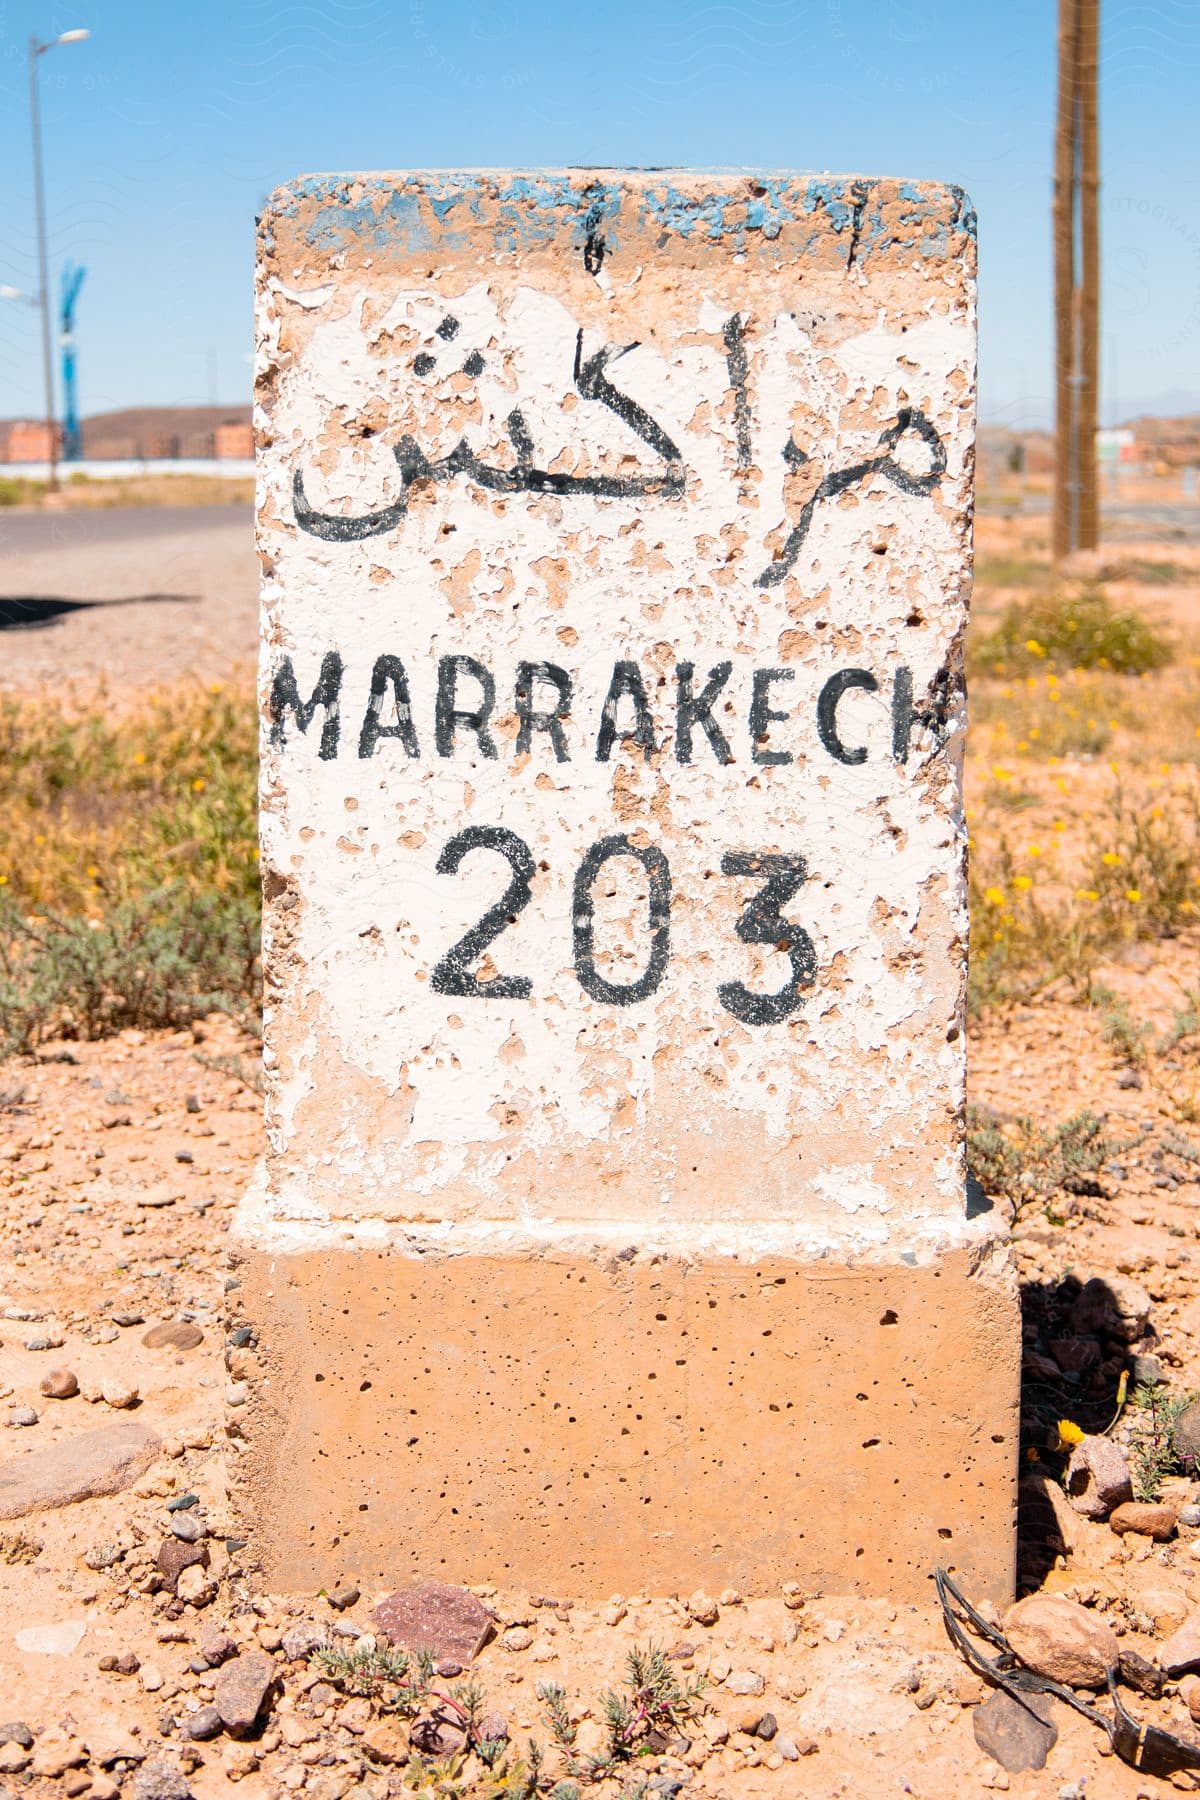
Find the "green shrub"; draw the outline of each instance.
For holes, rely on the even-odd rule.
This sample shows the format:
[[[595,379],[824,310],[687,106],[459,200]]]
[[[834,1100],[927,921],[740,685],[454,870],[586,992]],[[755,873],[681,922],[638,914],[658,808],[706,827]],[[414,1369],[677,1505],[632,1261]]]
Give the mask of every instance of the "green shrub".
[[[1102,588],[1088,585],[1077,593],[1036,595],[1009,604],[995,628],[971,646],[971,662],[978,673],[1004,674],[1025,673],[1049,665],[1078,669],[1108,669],[1121,674],[1138,674],[1165,666],[1173,657],[1173,647],[1166,635],[1139,611],[1116,607]]]

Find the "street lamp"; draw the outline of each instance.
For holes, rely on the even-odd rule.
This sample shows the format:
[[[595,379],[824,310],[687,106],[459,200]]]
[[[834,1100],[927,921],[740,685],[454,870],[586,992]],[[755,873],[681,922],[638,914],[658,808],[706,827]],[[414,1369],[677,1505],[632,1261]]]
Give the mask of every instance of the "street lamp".
[[[38,79],[38,58],[54,47],[83,41],[89,37],[89,30],[80,28],[61,33],[54,39],[42,44],[35,35],[29,38],[29,70],[36,220],[37,224],[44,383],[46,420],[49,439],[49,487],[52,492],[57,488],[58,449],[55,410],[51,340],[50,305],[43,166]]]

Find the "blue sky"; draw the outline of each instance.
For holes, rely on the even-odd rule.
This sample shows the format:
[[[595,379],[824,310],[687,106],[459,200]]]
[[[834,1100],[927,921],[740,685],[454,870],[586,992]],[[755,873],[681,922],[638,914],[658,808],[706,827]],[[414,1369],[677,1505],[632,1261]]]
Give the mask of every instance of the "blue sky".
[[[25,39],[87,25],[93,38],[41,58],[53,283],[67,258],[88,265],[79,314],[80,381],[85,414],[128,404],[179,404],[248,397],[254,211],[275,184],[303,172],[395,168],[631,163],[784,167],[957,180],[970,190],[979,212],[981,251],[981,415],[992,422],[1039,423],[1050,418],[1050,174],[1055,32],[1053,0],[594,0],[588,5],[528,0],[224,0],[166,5],[133,0],[0,0],[0,283],[37,288],[28,134]],[[1103,413],[1110,418],[1138,408],[1200,409],[1200,7],[1192,0],[1102,0]],[[34,310],[0,300],[0,417],[37,412],[41,400]]]

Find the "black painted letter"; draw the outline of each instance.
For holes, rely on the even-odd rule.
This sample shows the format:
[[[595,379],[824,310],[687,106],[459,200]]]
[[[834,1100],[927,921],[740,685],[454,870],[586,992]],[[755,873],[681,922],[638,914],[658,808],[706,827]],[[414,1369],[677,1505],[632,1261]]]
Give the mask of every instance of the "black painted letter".
[[[897,670],[893,689],[892,710],[892,746],[894,759],[902,765],[907,762],[912,726],[914,721],[912,673],[906,666]]]
[[[400,658],[389,655],[382,655],[376,659],[372,672],[370,694],[359,737],[358,755],[360,759],[370,758],[374,753],[377,742],[382,738],[395,738],[401,741],[408,756],[417,759],[421,753],[412,719],[410,693],[406,671]],[[395,725],[381,725],[379,721],[389,684],[392,689],[396,720]]]
[[[456,730],[459,725],[474,732],[482,755],[488,759],[496,760],[497,750],[487,723],[495,704],[495,683],[490,671],[475,658],[465,655],[450,655],[439,658],[435,718],[436,749],[439,756],[448,758],[453,754]],[[479,706],[468,710],[457,706],[457,686],[460,673],[468,674],[479,683],[481,694]]]
[[[773,681],[790,681],[794,679],[794,670],[787,668],[766,668],[753,670],[752,699],[749,720],[752,760],[759,765],[786,765],[793,761],[791,752],[784,750],[771,751],[761,748],[769,733],[769,723],[785,721],[789,716],[787,712],[772,709],[770,689]]]
[[[840,670],[824,684],[818,698],[817,717],[818,731],[822,745],[833,758],[846,765],[859,765],[867,760],[866,746],[846,747],[839,736],[837,724],[837,708],[843,694],[849,689],[856,688],[871,692],[878,691],[878,682],[870,672],[859,669]]]
[[[285,714],[290,711],[301,733],[306,734],[319,705],[324,712],[319,750],[321,760],[333,759],[337,755],[340,727],[340,695],[343,673],[343,660],[337,651],[330,650],[323,658],[317,682],[307,702],[301,702],[291,657],[284,656],[273,678],[269,702],[270,742],[278,748],[285,744]]]
[[[519,728],[516,744],[516,754],[529,753],[534,730],[545,730],[550,737],[557,763],[569,762],[569,753],[562,721],[570,714],[572,686],[569,674],[559,666],[545,661],[521,661],[518,666],[515,697]],[[533,686],[538,682],[549,684],[557,690],[557,698],[552,711],[540,711],[533,708]]]
[[[712,716],[712,707],[730,675],[732,663],[725,659],[710,670],[708,680],[698,696],[693,694],[694,665],[689,662],[676,664],[677,692],[677,722],[675,738],[676,758],[680,764],[692,763],[693,726],[700,725],[719,763],[731,763],[733,758],[728,741]]]
[[[655,750],[654,726],[639,668],[634,661],[620,661],[614,665],[612,679],[603,705],[601,724],[597,740],[596,761],[603,762],[609,761],[614,743],[619,735],[622,742],[632,742],[641,748],[644,759],[649,761]],[[616,720],[618,704],[625,696],[633,701],[636,723],[629,729],[618,732]]]

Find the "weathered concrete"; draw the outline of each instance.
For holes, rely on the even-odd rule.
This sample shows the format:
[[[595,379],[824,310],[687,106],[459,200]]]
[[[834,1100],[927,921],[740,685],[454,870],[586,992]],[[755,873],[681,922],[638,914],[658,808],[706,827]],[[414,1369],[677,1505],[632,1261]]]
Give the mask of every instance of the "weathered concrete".
[[[342,1555],[284,1475],[317,1468],[340,1525],[389,1581],[413,1572],[606,1588],[717,1581],[795,1576],[910,1591],[939,1545],[960,1545],[975,1584],[1001,1593],[1010,1579],[1016,1392],[1014,1288],[986,1225],[964,1220],[964,837],[960,785],[974,394],[973,214],[958,190],[853,178],[580,173],[324,178],[280,190],[264,218],[260,249],[259,542],[263,565],[263,818],[270,1155],[239,1226],[249,1324],[248,1491],[272,1571],[328,1580]],[[734,1294],[769,1268],[800,1301],[767,1327]],[[860,1436],[853,1395],[879,1382],[887,1416]],[[689,1346],[715,1311],[727,1325],[699,1360]],[[557,1412],[546,1382],[569,1357]]]

